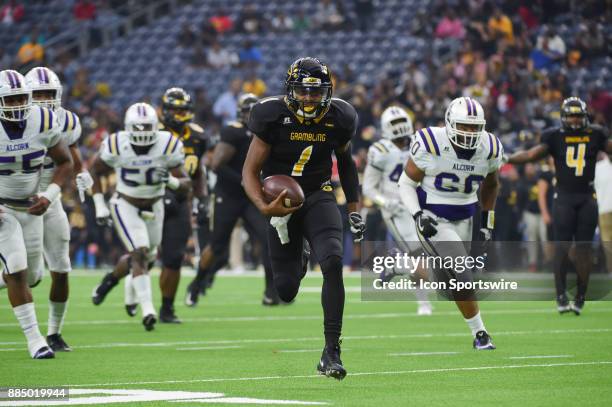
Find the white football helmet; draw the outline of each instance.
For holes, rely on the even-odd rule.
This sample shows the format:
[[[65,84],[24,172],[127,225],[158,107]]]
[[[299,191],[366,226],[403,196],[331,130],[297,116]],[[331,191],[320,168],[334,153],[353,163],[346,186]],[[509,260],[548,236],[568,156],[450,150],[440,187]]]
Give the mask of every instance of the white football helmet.
[[[479,144],[481,136],[484,132],[486,122],[483,109],[479,102],[474,99],[467,97],[459,97],[450,102],[445,114],[445,122],[447,135],[452,143],[461,148],[468,149],[475,149]],[[471,125],[475,127],[473,131],[461,130],[457,128],[457,124]]]
[[[51,70],[45,67],[37,67],[30,70],[25,76],[26,82],[32,92],[32,103],[41,106],[46,107],[54,111],[58,109],[61,105],[63,87],[57,75]],[[53,96],[43,99],[37,98],[37,92],[48,92],[53,91]]]
[[[158,137],[158,131],[159,123],[157,113],[153,107],[146,103],[137,103],[130,106],[127,110],[125,116],[125,129],[129,134],[130,143],[136,146],[148,146],[155,143]]]
[[[414,132],[412,120],[406,111],[400,107],[396,106],[391,106],[384,110],[381,116],[381,122],[382,136],[384,139],[393,140],[399,138],[412,136]]]
[[[30,114],[32,102],[32,95],[31,91],[27,85],[24,77],[19,72],[12,70],[4,70],[0,72],[0,119],[4,120],[17,122],[26,120]],[[10,98],[20,96],[24,101],[16,106]]]

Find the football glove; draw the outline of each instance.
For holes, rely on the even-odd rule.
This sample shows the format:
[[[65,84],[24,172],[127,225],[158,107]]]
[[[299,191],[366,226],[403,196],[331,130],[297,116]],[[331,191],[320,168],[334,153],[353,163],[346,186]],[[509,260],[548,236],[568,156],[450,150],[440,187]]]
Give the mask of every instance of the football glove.
[[[481,252],[484,257],[487,257],[487,251],[489,243],[492,239],[493,235],[494,223],[494,211],[483,211],[481,215],[481,227],[479,230],[479,239],[481,242]]]
[[[155,184],[164,183],[164,184],[168,183],[170,176],[168,169],[164,167],[156,167],[152,172],[152,179]]]
[[[425,238],[429,238],[433,236],[437,233],[437,229],[435,226],[439,224],[434,218],[423,213],[423,211],[418,211],[414,216],[414,218],[418,232]]]
[[[96,193],[93,197],[95,208],[96,223],[101,226],[111,226],[112,222],[110,216],[110,211],[104,199],[104,196],[100,193]]]
[[[76,179],[76,183],[81,203],[85,201],[85,192],[93,186],[93,179],[88,171],[82,171],[81,173],[77,174]]]
[[[364,234],[366,227],[364,222],[360,214],[356,212],[350,212],[349,215],[349,221],[351,233],[353,234],[353,238],[354,242],[359,242],[364,239]]]

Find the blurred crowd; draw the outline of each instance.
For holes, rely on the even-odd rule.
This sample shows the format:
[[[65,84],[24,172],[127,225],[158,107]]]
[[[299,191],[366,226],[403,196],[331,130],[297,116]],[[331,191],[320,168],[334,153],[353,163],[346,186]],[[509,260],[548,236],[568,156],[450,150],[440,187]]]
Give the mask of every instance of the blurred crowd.
[[[568,1],[550,0],[493,1],[489,0],[438,0],[406,24],[406,34],[427,39],[431,49],[425,58],[385,72],[371,84],[360,83],[354,66],[349,61],[343,66],[334,67],[334,95],[352,103],[358,111],[360,124],[352,147],[359,170],[364,171],[367,148],[379,138],[379,117],[384,108],[393,104],[403,106],[413,117],[415,128],[442,125],[445,108],[453,98],[463,95],[477,99],[486,110],[487,129],[499,136],[507,151],[527,148],[537,143],[542,129],[558,123],[560,103],[571,94],[582,97],[588,104],[593,122],[608,126],[612,123],[612,92],[603,81],[589,81],[589,72],[612,68],[610,61],[612,2],[599,0]],[[224,49],[218,38],[236,33],[248,33],[319,30],[334,31],[369,30],[378,2],[370,0],[318,0],[312,14],[285,15],[282,11],[266,16],[254,6],[246,6],[238,19],[233,19],[221,8],[198,28],[185,23],[176,41],[182,46],[194,49],[191,65],[213,70],[226,66],[240,66],[245,74],[229,83],[226,92],[218,95],[208,94],[204,87],[194,87],[196,121],[204,126],[211,139],[215,139],[222,124],[235,118],[237,96],[242,92],[253,92],[260,96],[268,95],[267,81],[283,82],[284,78],[265,78],[258,74],[257,66],[265,56],[255,43],[246,40],[237,54]],[[65,106],[79,114],[83,127],[81,150],[87,166],[105,136],[122,127],[122,112],[112,108],[110,101],[112,91],[107,83],[90,81],[89,71],[68,53],[60,54],[50,62],[45,59],[45,34],[33,27],[30,34],[22,39],[15,56],[6,49],[0,49],[1,69],[18,67],[23,72],[33,66],[45,64],[58,73],[65,85]],[[550,214],[538,204],[538,189],[552,180],[552,168],[546,163],[521,167],[504,166],[501,170],[502,186],[497,206],[498,239],[515,241],[539,239],[550,222]],[[109,228],[96,227],[90,198],[81,206],[69,185],[63,195],[73,229],[73,260],[77,266],[94,266],[113,263],[123,249]],[[74,20],[96,20],[102,9],[106,14],[114,11],[116,1],[71,0]],[[27,1],[5,1],[0,11],[0,24],[19,24],[28,13]],[[378,211],[367,202],[369,239],[386,239],[386,232]],[[345,263],[354,267],[351,244],[348,238]],[[355,14],[347,14],[345,4],[352,1]],[[543,262],[530,255],[528,266]],[[150,102],[157,106],[160,95],[152,95]],[[559,22],[567,29],[560,33]],[[344,199],[338,191],[339,204]],[[538,220],[529,219],[532,213]]]

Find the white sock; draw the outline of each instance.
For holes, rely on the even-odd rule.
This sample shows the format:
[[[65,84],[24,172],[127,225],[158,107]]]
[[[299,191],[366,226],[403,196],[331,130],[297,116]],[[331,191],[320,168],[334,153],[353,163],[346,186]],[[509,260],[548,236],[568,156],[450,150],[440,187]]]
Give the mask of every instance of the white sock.
[[[133,305],[139,303],[134,289],[133,282],[133,278],[130,272],[125,278],[124,281],[124,303],[127,305]]]
[[[47,335],[59,334],[62,328],[67,307],[67,302],[59,302],[49,301],[49,307],[48,330]]]
[[[420,288],[415,288],[415,294],[416,298],[419,303],[429,303],[428,298],[428,290]]]
[[[482,331],[486,331],[484,324],[481,317],[480,312],[478,312],[475,316],[469,319],[465,319],[466,322],[471,331],[473,336],[475,337],[477,332]]]
[[[33,357],[38,350],[47,345],[47,344],[44,338],[41,334],[38,325],[34,305],[34,303],[25,303],[27,304],[20,305],[13,308],[14,313],[26,337],[30,354]]]
[[[132,285],[134,288],[138,301],[141,306],[142,312],[143,317],[151,314],[156,315],[152,302],[152,295],[150,275],[149,274],[139,275],[140,276],[133,277],[132,281]]]

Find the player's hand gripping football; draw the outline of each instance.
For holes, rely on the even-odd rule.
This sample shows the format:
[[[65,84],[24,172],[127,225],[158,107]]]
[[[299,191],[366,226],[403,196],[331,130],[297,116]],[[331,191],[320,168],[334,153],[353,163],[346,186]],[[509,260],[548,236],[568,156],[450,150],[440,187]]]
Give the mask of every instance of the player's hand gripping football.
[[[36,195],[30,198],[30,200],[32,203],[28,209],[28,213],[36,216],[40,216],[44,214],[47,210],[51,202],[45,197]]]
[[[353,234],[353,238],[354,242],[359,242],[363,240],[366,227],[365,223],[362,218],[360,214],[356,212],[350,212],[349,215],[349,221],[351,233]]]
[[[437,229],[435,226],[439,224],[435,219],[423,213],[423,211],[418,211],[414,216],[415,221],[418,232],[425,238],[429,238],[433,236],[437,233]]]
[[[292,213],[300,209],[302,205],[297,206],[293,207],[286,207],[284,204],[284,199],[289,191],[283,190],[275,199],[261,208],[260,212],[266,216],[273,217],[282,217]]]

